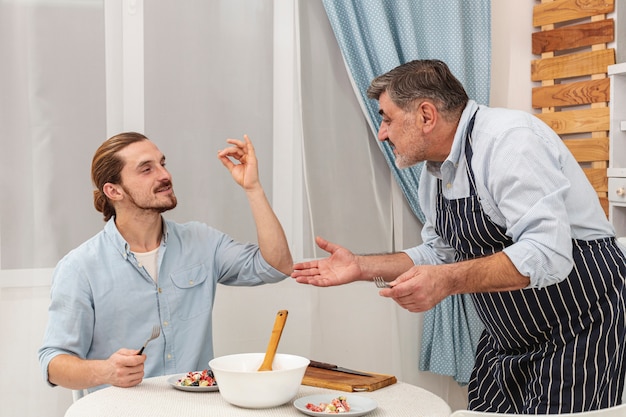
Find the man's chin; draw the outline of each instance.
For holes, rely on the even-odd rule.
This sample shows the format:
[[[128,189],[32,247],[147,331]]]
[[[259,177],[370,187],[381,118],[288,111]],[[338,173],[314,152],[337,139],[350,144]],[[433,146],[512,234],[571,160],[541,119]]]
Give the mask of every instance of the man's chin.
[[[410,163],[401,159],[396,158],[395,163],[396,167],[399,169],[406,169],[416,164],[414,163]]]
[[[178,200],[174,199],[169,204],[158,207],[155,209],[160,213],[162,213],[173,209],[176,208],[177,205],[177,201]]]

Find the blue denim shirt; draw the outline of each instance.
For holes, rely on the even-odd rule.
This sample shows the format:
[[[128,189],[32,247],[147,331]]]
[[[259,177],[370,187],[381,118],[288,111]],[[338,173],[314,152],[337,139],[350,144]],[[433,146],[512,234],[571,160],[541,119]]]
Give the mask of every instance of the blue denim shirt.
[[[562,281],[568,276],[573,266],[572,239],[591,240],[615,236],[614,229],[605,215],[596,193],[578,163],[557,134],[536,116],[521,111],[480,106],[470,99],[461,117],[449,156],[443,163],[428,162],[420,177],[419,199],[427,221],[422,230],[423,244],[405,251],[416,264],[454,263],[454,250],[438,236],[434,229],[437,179],[442,179],[444,197],[448,199],[466,198],[469,194],[469,187],[464,150],[465,132],[472,114],[478,109],[472,135],[472,168],[475,176],[477,192],[482,208],[494,223],[504,227],[515,243],[504,250],[520,273],[530,277],[530,287],[542,287]]]
[[[146,348],[145,377],[149,377],[205,369],[213,355],[212,330],[212,310],[217,282],[227,285],[252,286],[281,281],[287,276],[270,266],[263,258],[257,245],[236,242],[228,235],[199,222],[179,224],[164,219],[164,234],[158,253],[158,285],[138,262],[111,218],[102,231],[66,255],[55,268],[52,280],[49,319],[42,347],[39,351],[39,359],[46,381],[49,362],[57,355],[65,353],[88,359],[106,359],[120,348],[139,349],[150,335],[153,325],[160,324],[162,329],[160,337],[150,342]],[[93,391],[103,386],[89,389]]]

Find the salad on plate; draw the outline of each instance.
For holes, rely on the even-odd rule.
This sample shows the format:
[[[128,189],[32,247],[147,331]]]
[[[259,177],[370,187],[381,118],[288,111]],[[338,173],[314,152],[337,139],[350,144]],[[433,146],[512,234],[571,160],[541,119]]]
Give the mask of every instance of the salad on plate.
[[[200,371],[193,371],[180,375],[175,375],[169,378],[168,381],[174,388],[185,391],[203,392],[208,391],[217,391],[218,387],[217,382],[212,371],[207,369]]]

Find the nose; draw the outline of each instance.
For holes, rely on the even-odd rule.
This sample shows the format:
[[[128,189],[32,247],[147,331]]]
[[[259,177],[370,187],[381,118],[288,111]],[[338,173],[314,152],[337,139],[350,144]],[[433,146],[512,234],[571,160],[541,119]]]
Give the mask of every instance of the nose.
[[[378,134],[377,139],[382,142],[386,141],[388,138],[388,133],[386,124],[383,122],[381,122],[378,130]]]
[[[159,167],[158,175],[161,180],[171,180],[171,175],[165,166],[161,165],[159,165],[160,169]]]

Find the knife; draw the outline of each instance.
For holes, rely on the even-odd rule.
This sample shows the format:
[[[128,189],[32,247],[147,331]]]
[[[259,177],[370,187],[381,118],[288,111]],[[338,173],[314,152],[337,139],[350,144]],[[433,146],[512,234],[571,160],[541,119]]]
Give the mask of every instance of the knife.
[[[362,372],[350,369],[337,366],[337,365],[310,360],[309,366],[317,368],[325,369],[333,371],[341,372],[351,374],[363,376],[372,377],[372,375]]]

